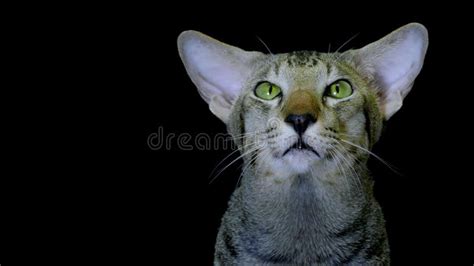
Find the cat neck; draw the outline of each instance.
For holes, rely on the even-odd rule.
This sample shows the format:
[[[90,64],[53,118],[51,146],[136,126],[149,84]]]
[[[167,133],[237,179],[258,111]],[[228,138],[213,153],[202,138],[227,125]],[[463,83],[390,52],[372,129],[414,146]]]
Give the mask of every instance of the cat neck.
[[[365,168],[361,168],[354,176],[343,176],[339,173],[328,173],[324,176],[317,176],[311,172],[284,177],[272,175],[256,175],[255,172],[250,171],[243,176],[242,185],[238,190],[241,195],[244,210],[255,219],[255,223],[272,227],[287,227],[280,228],[279,232],[295,232],[308,231],[328,234],[338,230],[333,227],[343,221],[351,221],[358,218],[373,199],[372,190],[372,182]]]
[[[303,264],[309,261],[317,261],[321,258],[332,257],[335,265],[340,263],[334,259],[354,251],[353,247],[364,245],[364,241],[380,233],[379,229],[383,228],[380,210],[372,194],[371,182],[366,172],[359,172],[363,179],[362,186],[349,182],[345,185],[334,180],[330,175],[325,178],[311,174],[301,174],[287,177],[287,180],[275,183],[272,176],[256,176],[252,173],[247,173],[243,178],[242,185],[235,191],[228,210],[224,228],[232,228],[232,237],[253,257],[266,261],[270,258],[278,258],[278,262],[286,262],[290,264]],[[344,177],[348,180],[356,180],[355,177]]]

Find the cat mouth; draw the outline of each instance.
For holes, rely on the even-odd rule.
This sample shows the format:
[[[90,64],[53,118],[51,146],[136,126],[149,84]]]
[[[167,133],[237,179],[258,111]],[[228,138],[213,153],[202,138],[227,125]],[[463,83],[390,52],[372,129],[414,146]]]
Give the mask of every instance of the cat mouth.
[[[301,152],[308,151],[313,153],[319,157],[321,157],[319,153],[312,147],[300,138],[299,137],[297,142],[296,142],[291,146],[283,153],[282,157],[289,153],[290,152]]]

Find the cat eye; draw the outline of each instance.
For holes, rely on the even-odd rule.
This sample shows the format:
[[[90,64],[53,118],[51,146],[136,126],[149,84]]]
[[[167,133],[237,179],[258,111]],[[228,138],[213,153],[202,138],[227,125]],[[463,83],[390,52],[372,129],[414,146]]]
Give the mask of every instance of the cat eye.
[[[325,95],[334,98],[338,99],[342,99],[348,97],[354,92],[350,83],[344,80],[338,80],[330,85],[326,90]]]
[[[274,99],[281,94],[281,88],[269,82],[261,82],[256,86],[255,91],[255,95],[259,98],[266,100],[272,100]]]

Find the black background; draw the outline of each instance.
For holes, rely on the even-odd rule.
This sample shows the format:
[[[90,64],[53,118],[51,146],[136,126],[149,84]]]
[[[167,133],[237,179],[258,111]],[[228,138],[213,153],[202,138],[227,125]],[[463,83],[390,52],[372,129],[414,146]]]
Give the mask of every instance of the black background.
[[[283,7],[273,11],[265,9],[237,11],[231,4],[221,3],[221,12],[187,7],[187,11],[162,7],[121,7],[102,10],[90,21],[84,15],[85,29],[79,22],[76,29],[85,37],[75,39],[87,62],[86,94],[101,111],[86,131],[106,152],[89,150],[87,160],[96,170],[84,170],[80,163],[75,169],[88,177],[75,183],[86,188],[72,206],[81,213],[77,236],[86,238],[89,252],[108,254],[112,257],[129,257],[160,262],[171,260],[175,262],[210,265],[213,259],[214,243],[220,221],[240,172],[241,161],[228,168],[210,185],[209,176],[214,168],[232,150],[185,151],[178,149],[175,140],[171,149],[151,150],[147,144],[147,138],[161,127],[165,133],[214,134],[226,132],[224,124],[212,115],[187,75],[177,52],[176,40],[180,32],[190,29],[197,30],[229,44],[248,50],[266,51],[256,36],[264,40],[273,53],[301,50],[327,51],[330,42],[333,51],[354,35],[359,34],[341,50],[359,48],[410,22],[420,22],[428,29],[430,41],[424,66],[401,110],[391,118],[381,139],[375,147],[374,152],[398,168],[402,175],[398,175],[374,159],[368,164],[375,178],[375,192],[386,217],[393,265],[402,265],[412,262],[438,262],[442,259],[455,260],[466,253],[459,239],[468,234],[463,215],[470,213],[459,198],[461,180],[468,177],[453,170],[456,160],[452,147],[462,136],[451,133],[456,127],[465,127],[456,121],[456,105],[447,90],[452,87],[453,55],[460,47],[456,43],[465,25],[448,18],[457,15],[446,8],[441,11],[395,11],[388,2],[378,11],[362,13],[355,9],[337,7],[301,7],[291,11]],[[89,77],[96,79],[91,85]]]

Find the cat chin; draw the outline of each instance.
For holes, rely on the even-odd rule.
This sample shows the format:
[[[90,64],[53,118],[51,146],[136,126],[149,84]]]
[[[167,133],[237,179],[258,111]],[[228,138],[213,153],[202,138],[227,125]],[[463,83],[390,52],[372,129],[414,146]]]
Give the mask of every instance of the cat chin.
[[[308,173],[311,169],[318,162],[322,160],[312,152],[307,150],[301,151],[293,150],[295,151],[291,151],[281,158],[283,161],[283,165],[289,170],[295,174],[299,174]]]

